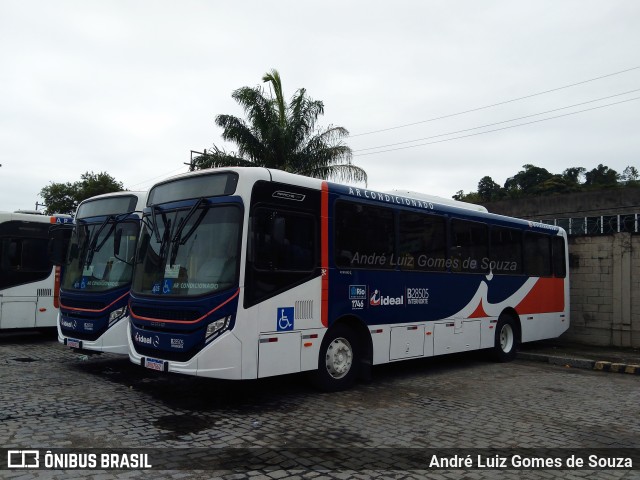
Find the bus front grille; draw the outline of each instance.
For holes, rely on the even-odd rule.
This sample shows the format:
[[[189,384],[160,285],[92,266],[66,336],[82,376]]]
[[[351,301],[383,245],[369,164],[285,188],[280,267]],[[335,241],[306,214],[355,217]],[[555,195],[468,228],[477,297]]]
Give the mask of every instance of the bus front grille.
[[[84,309],[96,311],[100,311],[104,309],[107,305],[103,302],[97,302],[93,301],[77,300],[64,298],[62,301],[62,306],[71,309]]]

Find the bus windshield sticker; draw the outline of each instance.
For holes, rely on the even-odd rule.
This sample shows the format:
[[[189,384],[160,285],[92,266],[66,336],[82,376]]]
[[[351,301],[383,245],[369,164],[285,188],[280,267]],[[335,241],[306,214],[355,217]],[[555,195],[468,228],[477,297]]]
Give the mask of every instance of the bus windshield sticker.
[[[174,279],[178,278],[179,276],[180,269],[180,265],[176,265],[170,266],[168,263],[165,268],[165,278]]]
[[[155,282],[152,287],[151,292],[154,294],[159,295],[164,294],[168,294],[172,293],[174,283],[174,279],[164,279],[163,282]]]
[[[294,326],[294,307],[286,307],[282,308],[277,308],[277,331],[288,331],[293,330]]]
[[[174,281],[171,279],[165,279],[163,283],[162,293],[165,294],[169,294],[172,292],[173,286]]]

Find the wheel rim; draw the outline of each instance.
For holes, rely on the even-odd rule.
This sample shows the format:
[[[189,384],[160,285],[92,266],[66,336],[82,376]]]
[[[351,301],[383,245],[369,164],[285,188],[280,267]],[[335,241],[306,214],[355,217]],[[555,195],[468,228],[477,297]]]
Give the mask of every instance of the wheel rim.
[[[332,341],[327,350],[326,359],[326,367],[328,372],[332,378],[337,379],[343,378],[350,371],[353,361],[353,350],[350,343],[344,338],[337,338]]]
[[[508,353],[512,350],[514,342],[514,332],[512,326],[508,324],[504,324],[500,332],[500,346],[503,352]]]

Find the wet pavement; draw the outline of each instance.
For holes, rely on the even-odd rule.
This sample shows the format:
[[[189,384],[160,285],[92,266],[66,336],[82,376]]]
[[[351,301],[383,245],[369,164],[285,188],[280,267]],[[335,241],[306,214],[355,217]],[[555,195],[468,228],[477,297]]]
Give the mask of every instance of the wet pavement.
[[[0,335],[0,457],[0,478],[63,480],[92,478],[98,480],[150,478],[239,480],[312,479],[455,479],[459,478],[516,480],[545,478],[640,479],[640,376],[595,372],[596,362],[637,362],[638,349],[606,349],[553,342],[526,344],[516,362],[492,363],[484,351],[408,361],[374,367],[372,380],[344,392],[320,393],[310,387],[303,374],[240,382],[221,381],[174,374],[161,374],[134,365],[126,358],[110,354],[91,356],[81,355],[58,344],[54,335]],[[120,452],[148,452],[153,469],[116,469],[42,468],[35,470],[1,469],[8,452],[2,450],[38,449],[44,457],[46,451],[97,454]],[[497,455],[502,459],[576,456],[581,458],[623,456],[634,462],[632,468],[562,468],[521,470],[487,465]],[[482,458],[483,467],[466,468],[434,465],[432,460],[454,457]]]

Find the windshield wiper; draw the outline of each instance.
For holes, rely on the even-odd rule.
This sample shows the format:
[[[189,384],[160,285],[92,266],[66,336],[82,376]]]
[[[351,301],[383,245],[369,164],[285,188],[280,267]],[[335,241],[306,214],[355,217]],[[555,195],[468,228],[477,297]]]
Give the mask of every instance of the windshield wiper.
[[[92,249],[92,253],[99,252],[114,231],[116,226],[124,220],[130,215],[135,212],[133,211],[114,216],[110,216],[103,224],[100,229],[95,235],[94,246]],[[110,228],[102,240],[99,245],[96,246],[95,243],[97,243],[97,239],[104,228],[105,224],[111,220],[112,222]]]
[[[77,220],[77,227],[82,225],[85,235],[82,245],[78,252],[78,260],[80,270],[84,269],[87,251],[89,243],[90,237],[89,228],[85,221],[81,220]],[[78,244],[80,243],[80,232],[79,228],[77,228],[76,233]]]
[[[96,230],[94,229],[89,245],[89,249],[87,253],[86,266],[90,266],[92,262],[94,254],[97,250],[96,248],[97,240],[99,236],[102,232],[108,223],[112,220],[112,216],[108,216]]]
[[[151,228],[154,235],[157,243],[161,243],[161,239],[157,222],[156,215],[157,215],[156,210],[157,207],[154,204],[151,208]],[[163,214],[163,218],[167,218],[165,217],[164,216],[164,212]],[[166,221],[165,224],[166,226]]]
[[[162,212],[161,214],[164,227],[162,238],[160,241],[159,257],[163,260],[165,259],[166,255],[167,246],[170,240],[171,236],[171,219],[167,219],[166,213]],[[157,236],[158,234],[158,239],[160,239],[160,235],[158,230]]]
[[[202,221],[208,210],[209,205],[204,198],[200,198],[192,207],[181,221],[172,239],[172,248],[170,262],[170,267],[174,264],[180,245],[184,245],[186,242],[193,234]],[[202,206],[202,208],[199,216],[184,236],[182,234],[185,227],[188,222],[197,210]]]

